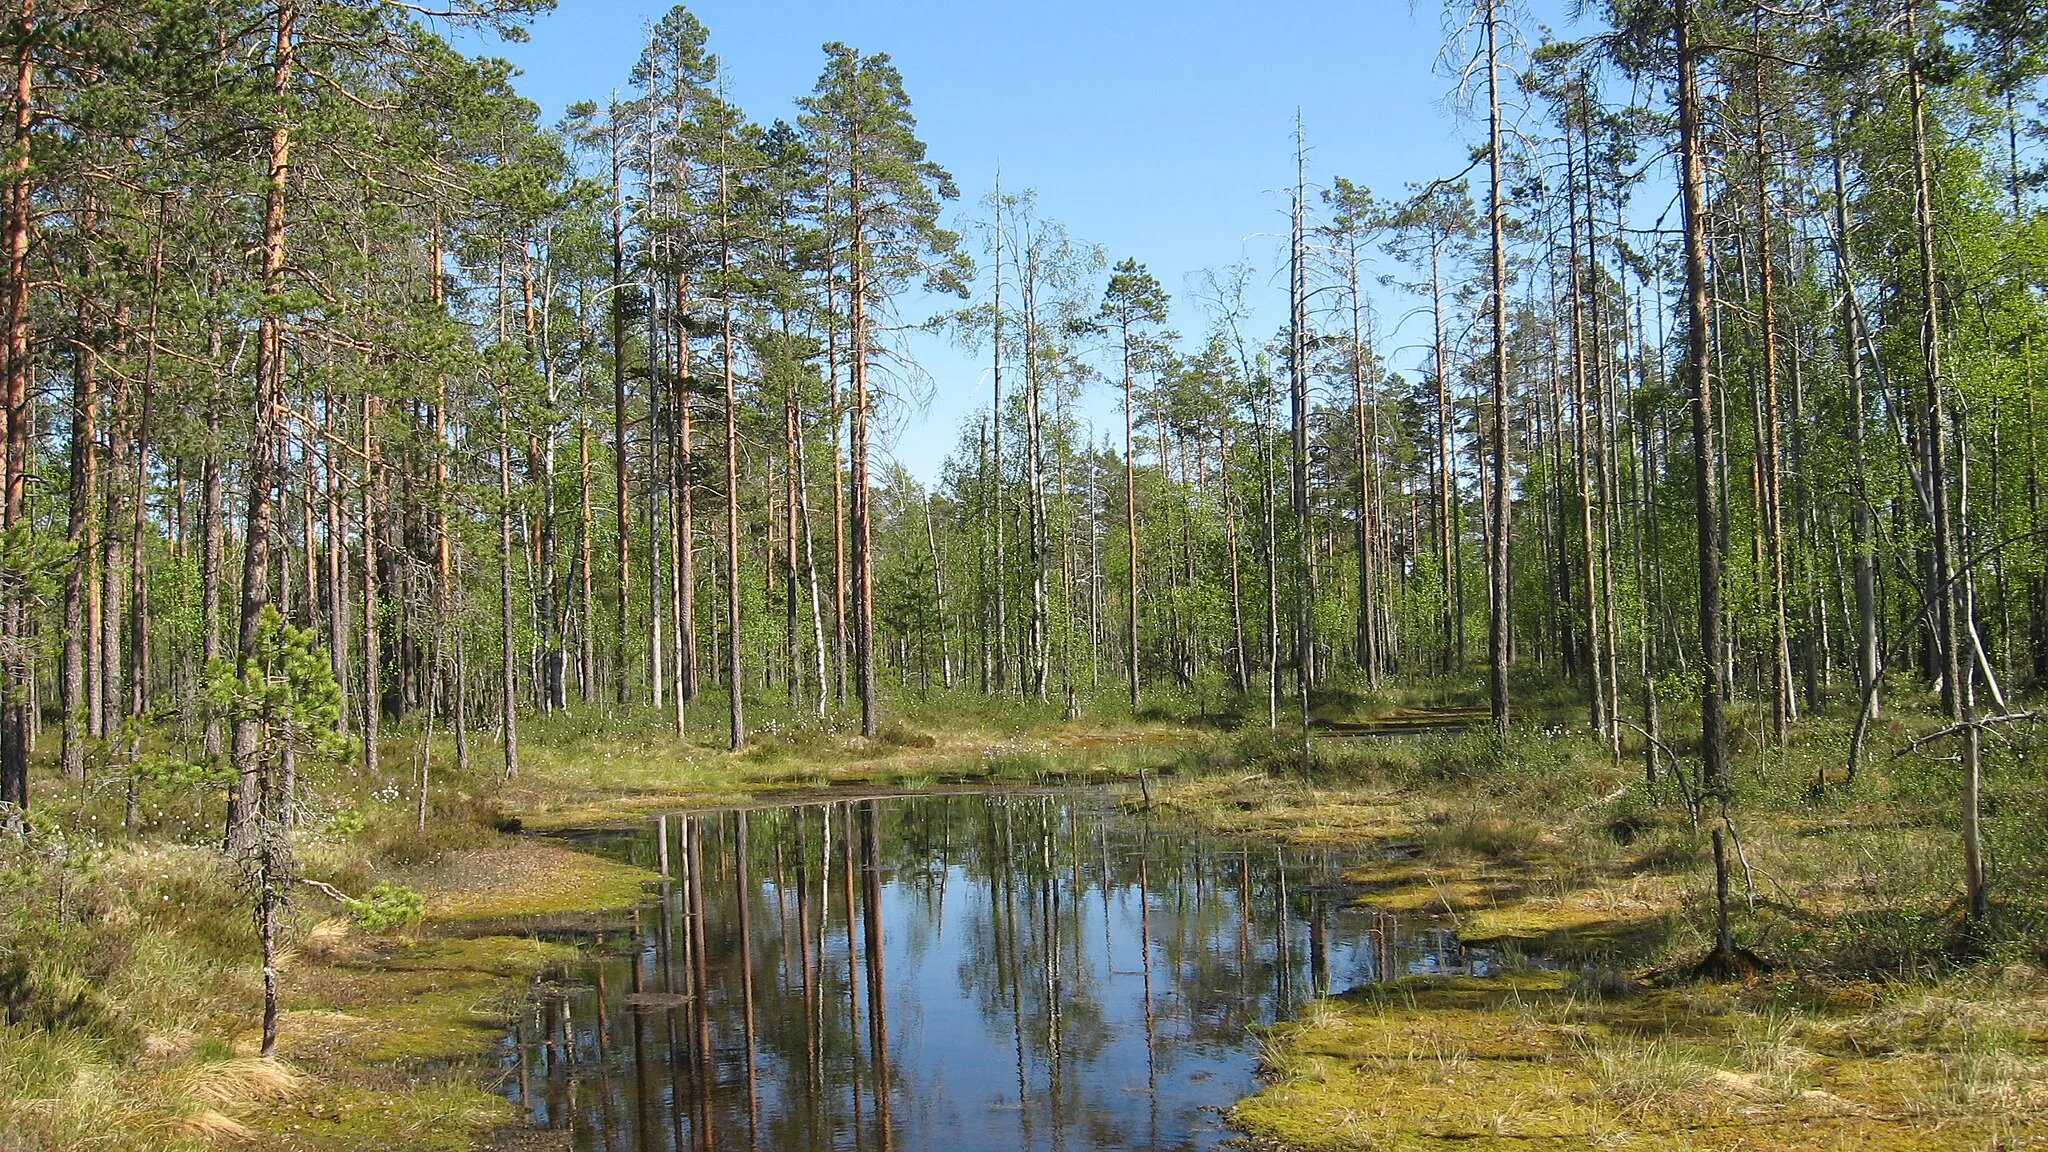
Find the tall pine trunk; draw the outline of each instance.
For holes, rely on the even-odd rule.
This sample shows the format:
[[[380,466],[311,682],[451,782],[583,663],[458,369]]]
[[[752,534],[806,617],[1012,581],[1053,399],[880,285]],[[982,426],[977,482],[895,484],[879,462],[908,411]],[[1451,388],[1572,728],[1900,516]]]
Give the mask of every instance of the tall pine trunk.
[[[96,485],[97,451],[94,437],[97,402],[97,363],[87,301],[80,299],[76,315],[78,346],[74,354],[71,412],[70,482],[66,539],[72,555],[65,573],[63,611],[64,646],[61,659],[60,704],[62,715],[60,766],[65,779],[83,782],[87,678],[86,598],[91,594],[92,540],[92,509]],[[88,189],[80,217],[80,230],[89,240],[81,248],[81,274],[90,277],[96,210],[93,194]],[[208,443],[207,468],[214,468],[213,446]]]
[[[874,646],[873,595],[873,558],[869,471],[869,394],[867,370],[868,330],[865,243],[859,171],[855,169],[849,201],[849,366],[853,396],[851,416],[851,520],[853,567],[855,685],[860,702],[863,735],[872,739],[880,733],[880,715]]]
[[[1764,534],[1770,580],[1772,717],[1774,738],[1780,752],[1785,751],[1796,706],[1793,700],[1783,513],[1779,408],[1779,377],[1774,245],[1772,226],[1763,65],[1762,9],[1758,9],[1753,79],[1755,91],[1754,179],[1758,221],[1759,306],[1763,396],[1762,413],[1764,441],[1759,447],[1763,496]]]
[[[1498,32],[1500,0],[1483,0],[1489,116],[1489,226],[1491,237],[1491,301],[1493,341],[1490,405],[1493,472],[1489,568],[1489,691],[1493,723],[1504,737],[1510,720],[1509,675],[1511,613],[1509,567],[1512,494],[1509,485],[1510,452],[1507,410],[1508,364],[1506,299],[1507,280],[1502,161],[1502,116],[1499,91]]]
[[[282,438],[283,339],[280,319],[274,308],[265,308],[258,322],[252,431],[246,475],[247,488],[240,621],[236,652],[238,673],[245,676],[251,673],[263,608],[269,605],[269,569],[276,449]],[[284,291],[286,191],[290,173],[292,135],[284,108],[290,96],[295,64],[297,11],[293,0],[279,0],[274,9],[271,88],[274,118],[268,140],[261,252],[262,296],[274,302]],[[261,720],[239,715],[233,724],[230,755],[237,778],[226,821],[227,841],[234,845],[246,844],[259,801],[258,748]]]
[[[512,559],[513,535],[509,382],[500,381],[497,410],[498,422],[499,573],[501,656],[500,696],[504,777],[509,781],[518,775],[516,695],[516,651],[514,625]]]
[[[1675,0],[1676,104],[1680,149],[1679,156],[1687,313],[1686,356],[1694,454],[1701,692],[1702,780],[1709,791],[1724,796],[1728,790],[1721,579],[1720,494],[1712,389],[1704,195],[1704,151],[1691,0]]]
[[[738,429],[734,359],[735,352],[732,295],[736,288],[732,276],[728,173],[720,168],[720,257],[722,313],[722,409],[724,433],[725,499],[725,586],[727,627],[726,676],[729,699],[729,748],[737,752],[746,742],[743,708],[743,677],[740,567]]]
[[[1138,544],[1135,483],[1134,436],[1133,356],[1129,319],[1127,315],[1121,324],[1122,374],[1125,443],[1124,448],[1125,502],[1127,541],[1126,659],[1129,703],[1134,715],[1140,707],[1140,656],[1138,622]]]
[[[1973,928],[1988,912],[1988,887],[1980,831],[1981,735],[1975,716],[1972,673],[1960,650],[1969,624],[1968,572],[1958,565],[1958,546],[1951,503],[1950,450],[1940,346],[1941,337],[1938,272],[1935,252],[1933,187],[1926,128],[1925,87],[1917,40],[1919,0],[1906,0],[1907,73],[1915,189],[1915,227],[1922,310],[1920,333],[1923,378],[1922,419],[1926,439],[1927,487],[1931,499],[1934,571],[1928,594],[1934,606],[1941,663],[1943,703],[1961,744],[1962,792],[1961,803],[1965,914]]]
[[[627,288],[624,251],[623,144],[617,125],[618,108],[615,102],[610,109],[611,223],[610,345],[612,382],[612,446],[615,549],[613,573],[616,597],[617,618],[613,649],[614,698],[619,705],[627,705],[633,697],[628,667],[631,641],[630,527],[628,431],[628,397],[626,332]]]

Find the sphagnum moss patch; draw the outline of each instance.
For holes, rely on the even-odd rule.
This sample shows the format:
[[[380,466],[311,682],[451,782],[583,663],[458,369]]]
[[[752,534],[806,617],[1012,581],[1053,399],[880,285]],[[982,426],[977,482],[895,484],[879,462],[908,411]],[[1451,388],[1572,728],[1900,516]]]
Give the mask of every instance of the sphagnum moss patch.
[[[2002,1136],[2039,1141],[2048,1135],[2048,1103],[2039,1091],[2042,1053],[1991,1045],[2004,1059],[1985,1062],[1983,1079],[1967,1086],[1955,1080],[1971,1068],[1938,1049],[1845,1055],[1808,1045],[1846,1029],[1875,1025],[1890,1009],[1872,1014],[1795,1018],[1759,1027],[1757,1006],[1690,988],[1656,990],[1613,1001],[1583,999],[1560,973],[1543,973],[1497,981],[1411,980],[1328,999],[1275,1029],[1269,1045],[1270,1084],[1232,1110],[1235,1123],[1260,1142],[1310,1152],[1343,1149],[1554,1148],[1831,1150],[1849,1146],[1904,1150],[1989,1147]]]
[[[1361,829],[1345,846],[1363,858],[1346,872],[1353,903],[1451,927],[1463,940],[1560,963],[1565,970],[1487,982],[1410,979],[1334,997],[1276,1028],[1263,1045],[1269,1084],[1233,1109],[1234,1120],[1262,1148],[1322,1149],[1926,1149],[2048,1147],[2048,1013],[2038,961],[1977,963],[1946,950],[1947,848],[1877,774],[1832,808],[1801,807],[1764,794],[1729,814],[1742,839],[1734,889],[1739,937],[1779,965],[1748,985],[1690,984],[1682,975],[1710,944],[1712,874],[1705,826],[1690,827],[1667,780],[1659,797],[1645,792],[1638,762],[1612,765],[1602,749],[1568,739],[1547,742],[1545,772],[1521,770],[1512,740],[1494,764],[1434,777],[1430,753],[1361,754],[1326,770],[1343,780],[1310,788],[1262,774],[1163,785],[1159,805],[1214,828],[1308,844],[1330,843],[1330,828]]]

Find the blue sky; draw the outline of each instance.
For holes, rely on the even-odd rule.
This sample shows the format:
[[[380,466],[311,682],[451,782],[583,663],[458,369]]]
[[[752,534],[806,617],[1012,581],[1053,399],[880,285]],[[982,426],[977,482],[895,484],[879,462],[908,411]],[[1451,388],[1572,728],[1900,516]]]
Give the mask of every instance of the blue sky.
[[[1436,68],[1443,41],[1442,5],[1434,0],[1274,0],[1258,5],[1208,0],[1053,0],[1007,4],[965,0],[703,0],[688,6],[708,28],[735,101],[758,122],[794,116],[793,102],[813,87],[827,40],[890,55],[902,73],[931,157],[952,171],[963,195],[949,215],[968,213],[1001,170],[1005,190],[1036,189],[1040,214],[1118,258],[1143,261],[1174,297],[1174,328],[1193,338],[1207,327],[1193,298],[1191,274],[1248,259],[1257,269],[1258,334],[1270,333],[1285,315],[1282,243],[1296,109],[1305,122],[1312,183],[1343,175],[1384,195],[1463,168],[1483,126],[1457,118],[1445,99],[1453,81]],[[670,6],[641,0],[561,0],[557,11],[533,25],[530,43],[489,46],[523,69],[517,86],[552,119],[569,103],[622,90],[646,28]],[[915,475],[931,481],[975,407],[988,403],[982,354],[921,337],[912,350],[932,382],[926,402],[897,412],[885,446]],[[1419,321],[1382,339],[1382,352],[1399,367],[1415,363]],[[1564,26],[1562,3],[1533,0],[1522,22],[1531,40],[1539,21]],[[1106,387],[1084,405],[1099,430],[1121,424]],[[1390,328],[1407,306],[1391,299],[1384,306]],[[918,319],[921,302],[905,301],[905,318]]]

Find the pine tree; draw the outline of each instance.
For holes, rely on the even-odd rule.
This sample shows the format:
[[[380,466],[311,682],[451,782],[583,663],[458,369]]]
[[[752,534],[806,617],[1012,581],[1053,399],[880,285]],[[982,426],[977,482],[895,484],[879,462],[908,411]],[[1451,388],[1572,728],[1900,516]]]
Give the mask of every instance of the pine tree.
[[[863,733],[871,738],[880,732],[873,606],[874,550],[870,506],[869,419],[874,386],[869,370],[876,342],[871,319],[905,285],[918,280],[943,291],[963,292],[964,257],[957,255],[958,236],[938,226],[939,203],[958,194],[946,170],[926,159],[899,73],[885,54],[868,55],[836,42],[825,46],[827,65],[811,96],[804,98],[801,124],[834,192],[836,231],[847,243],[849,362],[852,396],[851,520],[853,540],[854,657]]]

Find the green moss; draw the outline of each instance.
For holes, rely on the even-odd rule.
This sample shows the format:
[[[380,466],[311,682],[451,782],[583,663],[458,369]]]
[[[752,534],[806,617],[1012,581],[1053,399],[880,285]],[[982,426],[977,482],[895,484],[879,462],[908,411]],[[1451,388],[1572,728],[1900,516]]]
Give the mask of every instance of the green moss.
[[[328,1087],[297,1104],[281,1108],[264,1117],[260,1129],[265,1147],[294,1150],[348,1152],[364,1149],[404,1149],[408,1152],[461,1152],[476,1146],[477,1133],[518,1121],[518,1107],[461,1076],[416,1083],[373,1087],[346,1085]]]
[[[524,977],[536,974],[552,966],[573,960],[580,954],[574,945],[529,937],[492,935],[439,939],[419,943],[386,960],[383,966],[392,971],[437,973],[455,970],[486,972],[497,975]]]
[[[2039,1012],[2032,1000],[1944,1001],[1946,1025],[1925,1025],[1938,1011],[1917,997],[1860,1012],[1779,1012],[1771,1005],[1790,999],[1813,1004],[1799,989],[1766,985],[1734,990],[1676,987],[1610,998],[1589,994],[1583,981],[1545,971],[1498,980],[1409,980],[1311,1004],[1297,1021],[1273,1028],[1263,1056],[1273,1083],[1234,1108],[1234,1123],[1256,1138],[1303,1152],[1343,1149],[1553,1148],[1822,1150],[1849,1147],[1906,1150],[2009,1145],[2048,1137],[2048,1092],[2039,1087],[2044,1055],[2011,1026]],[[1839,1042],[1844,1032],[1879,1033],[1908,1046],[1922,1024],[1937,1036],[1917,1050],[1853,1051]],[[1977,1060],[1958,1059],[1977,1037]]]
[[[426,1063],[452,1061],[481,1051],[502,1033],[527,981],[545,968],[572,960],[579,954],[574,946],[522,937],[487,936],[438,940],[402,947],[392,954],[340,971],[299,994],[282,1028],[287,1054],[345,1070],[352,1065],[395,1065],[414,1069]]]

